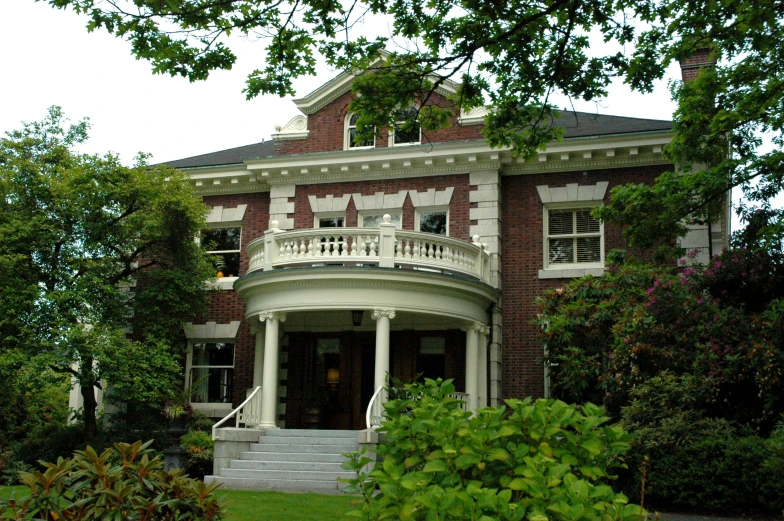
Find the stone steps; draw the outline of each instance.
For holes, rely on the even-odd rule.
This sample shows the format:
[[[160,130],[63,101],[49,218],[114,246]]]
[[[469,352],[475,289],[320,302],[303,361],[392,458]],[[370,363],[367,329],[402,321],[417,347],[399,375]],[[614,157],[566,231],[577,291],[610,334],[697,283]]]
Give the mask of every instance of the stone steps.
[[[234,454],[228,462],[228,466],[220,470],[219,475],[205,477],[205,482],[221,482],[225,488],[236,489],[296,491],[303,492],[336,493],[347,485],[337,482],[338,478],[354,478],[355,474],[340,467],[346,458],[340,454],[359,450],[357,431],[274,429],[260,435],[258,441],[245,444],[249,449]]]

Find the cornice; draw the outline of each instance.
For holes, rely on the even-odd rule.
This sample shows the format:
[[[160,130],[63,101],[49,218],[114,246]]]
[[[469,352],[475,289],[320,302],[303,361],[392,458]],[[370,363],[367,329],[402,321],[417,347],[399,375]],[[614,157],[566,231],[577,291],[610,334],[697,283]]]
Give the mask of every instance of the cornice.
[[[225,185],[198,186],[194,186],[194,193],[198,196],[206,196],[232,194],[257,193],[260,192],[270,192],[270,184],[253,182],[247,182],[247,178],[245,178],[243,183],[237,183]]]
[[[476,163],[469,165],[464,164],[419,168],[414,167],[410,168],[389,170],[368,170],[343,172],[331,174],[313,175],[273,178],[266,181],[269,185],[308,184],[319,184],[369,180],[379,180],[411,177],[411,178],[435,176],[460,173],[466,174],[472,171],[489,170],[498,170],[501,166],[500,162],[492,162]]]
[[[502,171],[503,175],[538,174],[554,172],[572,171],[579,170],[584,171],[600,169],[670,164],[673,162],[664,158],[659,154],[653,154],[642,156],[624,156],[601,159],[579,160],[574,160],[554,162],[550,162],[543,164],[528,164],[504,166]]]

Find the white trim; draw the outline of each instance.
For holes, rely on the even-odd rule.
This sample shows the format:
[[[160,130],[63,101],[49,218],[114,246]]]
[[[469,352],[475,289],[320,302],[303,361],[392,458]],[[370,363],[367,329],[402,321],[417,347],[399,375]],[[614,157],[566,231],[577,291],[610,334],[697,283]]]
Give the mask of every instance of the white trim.
[[[277,141],[296,140],[306,139],[309,135],[309,131],[307,128],[307,117],[302,115],[298,115],[293,118],[285,125],[281,127],[280,125],[275,126],[276,132],[272,134],[272,139]]]
[[[576,273],[587,269],[603,269],[605,257],[605,238],[604,223],[599,220],[600,256],[600,261],[588,263],[559,263],[551,266],[549,260],[549,210],[576,210],[595,207],[603,205],[601,201],[581,201],[583,202],[553,203],[543,204],[543,224],[542,228],[543,238],[543,263],[544,269],[539,272],[539,278],[561,278],[583,276]],[[542,276],[542,272],[547,272],[549,271],[561,273],[561,277],[554,277]],[[563,275],[566,273],[574,273],[574,275]],[[589,234],[588,236],[594,236],[597,234]]]
[[[433,188],[421,192],[413,190],[409,190],[409,195],[411,198],[412,204],[415,208],[419,207],[448,206],[451,202],[454,191],[454,187],[448,187],[443,190],[437,191]]]
[[[481,107],[476,107],[466,112],[461,111],[457,122],[462,126],[485,124],[485,118],[490,112],[488,107],[479,106]]]
[[[401,190],[396,193],[387,194],[383,192],[376,192],[372,195],[363,195],[359,193],[353,193],[353,198],[355,206],[358,211],[367,210],[380,210],[384,209],[401,210],[405,203],[405,199],[409,191],[405,190]]]
[[[190,321],[183,324],[184,333],[187,339],[192,340],[207,340],[233,342],[238,332],[241,322],[239,321],[233,321],[226,324],[219,324],[213,321],[209,321],[203,324],[194,324]]]
[[[609,184],[608,180],[591,185],[579,185],[576,183],[567,184],[563,187],[550,187],[546,185],[540,185],[536,187],[541,201],[543,203],[579,202],[588,201],[603,201]]]
[[[345,212],[351,199],[351,194],[345,194],[337,198],[336,196],[330,195],[320,198],[314,195],[309,195],[308,199],[313,213],[335,212]]]
[[[449,205],[439,205],[437,206],[427,206],[419,207],[415,208],[415,218],[414,227],[415,231],[421,231],[421,226],[420,217],[421,213],[446,213],[446,236],[450,236],[449,223]]]
[[[207,218],[208,225],[228,223],[241,223],[244,217],[245,212],[247,208],[247,204],[240,204],[233,208],[226,208],[222,206],[217,206],[211,207],[211,211]]]

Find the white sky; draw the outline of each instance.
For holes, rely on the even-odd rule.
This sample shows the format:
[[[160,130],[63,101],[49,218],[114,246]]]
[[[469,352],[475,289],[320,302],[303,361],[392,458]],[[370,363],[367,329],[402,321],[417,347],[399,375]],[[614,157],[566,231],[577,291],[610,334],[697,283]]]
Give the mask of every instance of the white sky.
[[[299,113],[290,99],[265,96],[246,101],[242,92],[246,76],[254,69],[263,67],[263,43],[234,38],[230,42],[239,57],[233,71],[215,71],[206,82],[190,83],[186,79],[152,74],[150,63],[132,58],[129,43],[99,31],[89,34],[85,28],[86,20],[70,11],[55,10],[46,3],[29,0],[1,0],[0,5],[0,56],[3,60],[0,81],[0,134],[20,127],[22,121],[37,121],[44,117],[49,106],[60,105],[72,122],[87,117],[91,122],[90,140],[81,150],[92,153],[116,152],[127,165],[139,151],[152,154],[152,162],[162,162],[268,140],[276,125],[283,125]],[[667,88],[667,80],[679,79],[679,68],[674,64],[652,94],[633,93],[619,81],[611,87],[609,96],[598,105],[589,102],[576,105],[577,110],[643,118],[670,119],[675,106]],[[298,96],[306,94],[331,78],[336,73],[321,65],[319,78],[303,78],[295,82]],[[384,25],[364,30],[386,32]]]

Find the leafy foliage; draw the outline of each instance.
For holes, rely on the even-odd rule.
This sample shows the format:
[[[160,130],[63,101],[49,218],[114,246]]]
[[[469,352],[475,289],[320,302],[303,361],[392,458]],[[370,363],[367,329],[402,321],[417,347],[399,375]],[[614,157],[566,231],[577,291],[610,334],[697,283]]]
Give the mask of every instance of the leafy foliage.
[[[426,379],[424,384],[406,385],[410,398],[390,401],[385,404],[387,418],[379,431],[386,437],[377,450],[378,463],[368,475],[365,470],[371,459],[360,453],[350,454],[343,467],[359,472],[348,490],[361,493],[364,500],[350,516],[367,520],[394,518],[403,520],[452,519],[545,520],[634,520],[643,513],[639,506],[627,504],[626,496],[614,492],[609,483],[611,469],[620,465],[631,438],[621,427],[607,424],[608,419],[601,408],[588,404],[580,409],[555,400],[507,400],[507,406],[481,409],[475,417],[462,409],[460,402],[448,396],[455,391],[451,382]]]
[[[213,275],[209,257],[193,239],[204,222],[206,208],[193,194],[183,175],[174,170],[146,167],[142,155],[134,168],[122,166],[116,156],[79,154],[73,149],[87,139],[87,121],[68,126],[59,108],[53,107],[44,121],[29,123],[0,140],[0,265],[15,275],[0,279],[0,335],[3,353],[15,352],[29,362],[74,377],[82,390],[86,435],[96,435],[94,388],[104,379],[115,388],[113,399],[140,404],[159,404],[172,392],[182,343],[179,332],[181,320],[200,310],[205,298],[204,282]],[[133,340],[126,338],[125,331],[134,330]]]
[[[629,470],[622,473],[621,484],[635,496],[641,489],[643,459],[647,459],[645,493],[646,503],[662,509],[745,514],[753,512],[779,514],[784,506],[784,460],[771,449],[777,438],[774,434],[769,441],[734,426],[727,420],[707,417],[692,392],[694,386],[689,375],[677,377],[671,373],[665,372],[636,387],[632,392],[632,401],[623,411],[621,425],[635,433],[629,458]]]
[[[716,257],[708,267],[669,268],[630,264],[617,267],[602,277],[576,280],[563,288],[550,293],[540,301],[541,338],[547,345],[552,390],[556,396],[578,402],[600,400],[617,416],[635,387],[665,371],[693,377],[683,381],[708,415],[761,426],[769,429],[784,407],[782,400],[784,359],[781,331],[784,270],[776,254],[735,249]]]
[[[82,520],[90,519],[123,520],[128,519],[149,520],[220,520],[225,513],[225,507],[213,496],[217,485],[206,485],[202,482],[181,476],[181,470],[170,473],[163,469],[163,461],[148,448],[149,443],[139,442],[132,444],[119,443],[98,455],[90,446],[85,451],[77,451],[73,458],[45,464],[45,470],[22,473],[19,480],[30,489],[30,495],[20,499],[0,500],[0,519],[15,520],[49,519]]]
[[[187,473],[193,478],[203,479],[205,475],[211,474],[213,466],[214,454],[214,443],[210,432],[195,430],[190,430],[180,438],[180,446],[187,452],[186,469]]]

